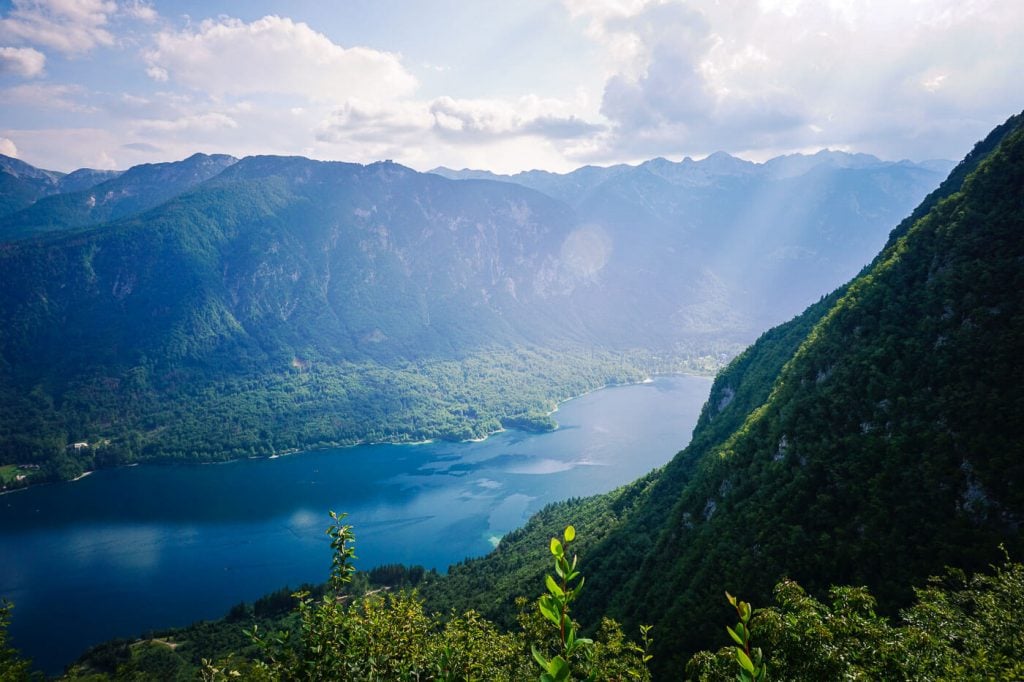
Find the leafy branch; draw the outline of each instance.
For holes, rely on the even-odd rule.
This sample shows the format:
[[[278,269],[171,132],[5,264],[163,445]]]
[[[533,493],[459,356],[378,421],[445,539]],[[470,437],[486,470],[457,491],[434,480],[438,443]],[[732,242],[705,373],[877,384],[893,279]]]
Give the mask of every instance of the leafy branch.
[[[763,660],[761,649],[751,647],[752,640],[749,623],[752,615],[752,609],[749,603],[737,599],[726,591],[727,600],[735,608],[740,619],[735,628],[726,626],[727,631],[736,644],[733,648],[735,653],[736,660],[740,667],[740,671],[737,678],[741,682],[762,682],[767,679],[767,665]]]

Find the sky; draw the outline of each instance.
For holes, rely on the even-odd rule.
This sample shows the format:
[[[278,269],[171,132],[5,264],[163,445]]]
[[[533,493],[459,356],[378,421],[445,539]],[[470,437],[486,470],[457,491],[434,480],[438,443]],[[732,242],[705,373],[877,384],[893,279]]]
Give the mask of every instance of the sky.
[[[634,163],[654,157],[697,158],[721,150],[756,161],[787,153],[834,149],[875,154],[883,159],[959,159],[993,127],[1024,107],[1024,0],[358,0],[269,2],[265,0],[0,0],[0,152],[48,169],[115,168],[184,158],[194,153],[281,154],[366,163],[387,158],[423,171],[440,165],[510,172],[535,168],[564,172],[586,164]]]

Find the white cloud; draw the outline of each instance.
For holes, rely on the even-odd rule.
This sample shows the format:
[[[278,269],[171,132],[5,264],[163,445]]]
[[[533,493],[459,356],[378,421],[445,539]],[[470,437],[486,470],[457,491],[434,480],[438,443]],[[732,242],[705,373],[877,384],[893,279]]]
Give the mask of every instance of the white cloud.
[[[141,0],[130,0],[132,1],[123,3],[121,11],[127,16],[147,23],[155,22],[159,17],[159,15],[151,3]]]
[[[41,75],[45,69],[46,58],[43,53],[31,48],[0,47],[0,74],[12,74],[27,77],[33,77]]]
[[[209,112],[202,114],[184,116],[174,119],[147,119],[136,121],[135,125],[137,129],[142,131],[173,132],[192,131],[207,132],[238,127],[238,123],[231,117],[219,112]]]
[[[169,79],[212,95],[279,94],[296,95],[312,101],[342,102],[353,98],[368,101],[377,101],[407,96],[416,88],[416,80],[402,65],[398,55],[362,47],[343,48],[304,23],[276,16],[268,16],[250,23],[231,18],[203,21],[195,31],[163,32],[156,36],[156,47],[146,53],[150,76],[157,80]]]
[[[66,54],[79,54],[87,52],[100,45],[107,46],[114,44],[114,37],[108,29],[109,18],[117,9],[117,4],[109,0],[13,0],[12,7],[7,16],[0,20],[0,38],[21,41],[51,48]]]
[[[422,169],[438,165],[487,167],[505,172],[536,167],[566,170],[586,162],[629,162],[657,156],[701,155],[720,149],[762,160],[771,154],[828,147],[870,152],[886,158],[960,157],[994,125],[1024,106],[1018,81],[1024,62],[1018,34],[1024,23],[1024,3],[1007,0],[757,0],[563,0],[568,14],[544,27],[577,32],[565,57],[581,64],[543,74],[488,41],[488,50],[467,50],[467,60],[486,60],[494,79],[467,81],[468,70],[447,52],[429,53],[418,41],[405,48],[401,31],[367,33],[372,47],[346,47],[308,24],[275,15],[249,22],[224,16],[203,21],[159,15],[149,0],[8,0],[0,8],[0,58],[0,73],[23,77],[70,73],[60,52],[74,59],[99,46],[117,45],[121,52],[101,51],[90,58],[95,91],[38,80],[0,90],[0,99],[16,121],[31,121],[34,110],[44,114],[38,124],[80,132],[47,138],[17,130],[0,132],[17,141],[22,157],[52,159],[52,168],[117,161],[123,164],[186,156],[195,151],[300,154],[365,162],[387,157]],[[592,49],[580,49],[579,33],[593,41]],[[569,83],[557,82],[562,72],[575,74]],[[438,35],[443,44],[458,32]],[[142,69],[150,80],[138,86]]]
[[[106,130],[97,128],[50,128],[46,129],[8,129],[0,130],[0,136],[17,139],[19,158],[37,167],[65,171],[69,171],[83,167],[125,167],[124,163],[113,166],[109,150],[117,148],[117,137]]]
[[[320,141],[334,143],[381,140],[404,136],[419,135],[427,131],[432,127],[434,120],[426,106],[416,103],[393,103],[387,107],[356,100],[349,100],[317,125],[315,129],[316,138]],[[305,109],[292,112],[298,115],[305,114]]]
[[[529,95],[513,100],[491,99],[460,99],[440,97],[428,102],[407,101],[377,104],[350,101],[332,111],[315,129],[317,140],[330,143],[394,141],[401,138],[410,144],[423,143],[423,136],[432,136],[448,144],[470,145],[493,140],[532,136],[551,141],[567,140],[589,136],[602,128],[570,113],[577,107],[576,103]]]
[[[95,107],[82,101],[87,94],[82,87],[75,85],[33,83],[14,86],[0,90],[0,94],[7,105],[24,107],[39,111],[67,111],[77,113],[92,113],[96,111]]]
[[[720,148],[735,152],[820,146],[846,146],[891,157],[961,156],[978,136],[1023,105],[1017,81],[1024,66],[1024,50],[1019,49],[1019,32],[1024,23],[1024,2],[937,0],[898,4],[885,0],[722,0],[718,2],[626,0],[564,0],[572,15],[587,22],[587,33],[612,55],[601,107],[613,130],[596,138],[587,158],[614,160],[662,154],[703,154]]]
[[[564,139],[585,136],[599,131],[601,126],[586,122],[571,112],[576,108],[573,103],[551,98],[541,98],[534,95],[527,95],[514,100],[488,99],[456,99],[449,97],[436,98],[428,108],[434,120],[433,126],[436,131],[451,138],[467,141],[479,138],[531,135],[552,139]]]
[[[10,157],[16,158],[19,153],[15,144],[11,139],[4,137],[0,137],[0,154]]]

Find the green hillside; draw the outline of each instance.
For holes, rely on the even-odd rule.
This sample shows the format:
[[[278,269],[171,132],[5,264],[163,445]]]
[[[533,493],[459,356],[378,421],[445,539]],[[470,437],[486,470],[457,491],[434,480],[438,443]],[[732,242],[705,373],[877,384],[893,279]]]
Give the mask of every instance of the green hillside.
[[[998,560],[1000,542],[1016,557],[1022,549],[1024,406],[1020,357],[1024,349],[1024,254],[1022,192],[1024,185],[1024,133],[1018,116],[987,139],[956,173],[919,219],[899,230],[875,262],[840,294],[773,380],[770,364],[763,375],[772,385],[770,395],[728,437],[707,443],[699,437],[671,466],[695,460],[692,474],[651,493],[659,516],[656,542],[646,548],[643,566],[633,575],[611,574],[607,584],[624,579],[622,590],[593,589],[591,607],[623,615],[627,624],[652,618],[661,634],[663,665],[678,665],[686,653],[715,642],[717,599],[724,588],[766,602],[775,581],[787,575],[818,594],[831,584],[867,584],[888,611],[909,602],[910,586],[950,565],[976,570]],[[713,424],[714,401],[743,358],[718,379],[701,426]],[[628,524],[595,551],[614,554],[617,543],[632,532]],[[1001,142],[983,162],[981,156]]]
[[[236,161],[232,156],[196,154],[187,159],[177,162],[138,165],[123,173],[115,173],[81,169],[60,178],[53,195],[43,197],[19,211],[0,217],[0,241],[18,239],[53,231],[58,231],[95,225],[132,215],[157,206],[212,177]]]
[[[888,613],[910,602],[912,588],[948,565],[977,570],[1000,560],[1000,542],[1017,558],[1022,550],[1024,406],[1019,358],[1024,353],[1022,204],[1024,141],[1021,116],[1016,116],[988,136],[892,235],[889,245],[860,276],[788,323],[767,332],[717,376],[689,446],[653,476],[610,495],[546,509],[490,556],[456,567],[445,581],[424,588],[429,604],[452,601],[508,623],[511,616],[509,594],[523,594],[543,576],[543,564],[528,560],[561,525],[574,522],[593,543],[584,546],[589,588],[581,598],[580,609],[591,621],[606,613],[623,619],[628,632],[648,621],[656,625],[656,670],[679,670],[691,652],[720,642],[723,589],[768,604],[773,584],[787,575],[821,596],[831,584],[867,584]]]

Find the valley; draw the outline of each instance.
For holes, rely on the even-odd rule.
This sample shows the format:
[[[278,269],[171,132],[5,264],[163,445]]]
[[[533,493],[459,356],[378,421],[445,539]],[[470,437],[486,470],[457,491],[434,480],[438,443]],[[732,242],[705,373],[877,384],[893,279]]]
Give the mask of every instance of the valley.
[[[180,162],[142,165],[116,175],[75,171],[76,184],[8,159],[6,177],[38,200],[1,218],[0,268],[5,273],[0,313],[8,323],[0,331],[0,463],[39,467],[12,485],[73,478],[86,470],[141,461],[222,460],[343,443],[475,438],[508,424],[545,428],[545,414],[559,400],[599,386],[675,371],[713,372],[768,324],[779,322],[854,274],[895,223],[941,178],[942,164],[888,163],[869,157],[835,153],[752,164],[721,154],[700,162],[656,160],[636,167],[576,171],[589,182],[581,195],[496,180],[452,180],[385,162],[364,166],[288,157],[235,157],[197,154]]]

